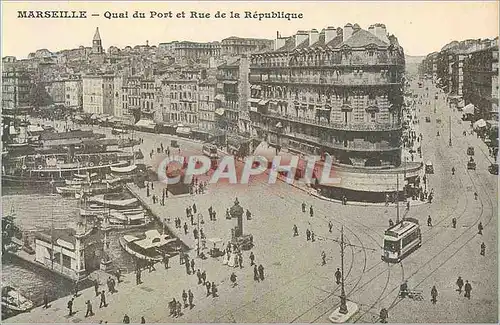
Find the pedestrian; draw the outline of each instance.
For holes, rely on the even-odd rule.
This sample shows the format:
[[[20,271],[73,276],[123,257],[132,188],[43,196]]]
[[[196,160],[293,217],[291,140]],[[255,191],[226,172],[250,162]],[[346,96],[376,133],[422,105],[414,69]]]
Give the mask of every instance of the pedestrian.
[[[176,301],[174,297],[173,300],[169,302],[168,307],[169,305],[170,312],[170,316],[172,316],[176,317]]]
[[[74,285],[74,297],[78,297],[79,296],[78,291],[79,293],[79,281],[77,280],[75,280]]]
[[[195,240],[199,239],[198,238],[198,231],[195,227],[193,230],[193,235]]]
[[[332,229],[333,225],[331,221],[328,222],[329,232],[332,233]]]
[[[89,299],[88,301],[87,299],[86,304],[86,312],[85,317],[92,316],[94,315],[92,308],[92,305]]]
[[[191,263],[190,264],[193,275],[195,272],[195,263],[194,259],[191,259]]]
[[[254,261],[255,257],[253,251],[251,252],[249,257],[251,262],[251,266],[253,266],[255,264]]]
[[[191,310],[194,306],[193,302],[194,300],[194,295],[191,290],[190,288],[188,291],[188,296],[189,306]]]
[[[302,206],[302,212],[305,213],[306,211],[306,205],[303,201]]]
[[[243,257],[241,253],[238,255],[238,261],[240,268],[243,268]]]
[[[192,209],[193,207],[193,212],[194,214],[197,213],[197,208],[195,203],[193,203]]]
[[[49,308],[48,301],[48,299],[49,301],[48,296],[46,289],[44,292],[43,301],[44,305],[43,306],[44,309],[48,309]]]
[[[388,313],[387,309],[386,308],[382,308],[380,312],[380,315],[381,323],[387,323]]]
[[[310,217],[313,217],[314,213],[313,208],[311,205],[309,210],[310,214]]]
[[[141,280],[141,271],[142,270],[138,269],[136,271],[136,285],[138,285],[142,283]]]
[[[431,300],[434,305],[437,301],[438,292],[435,286],[433,286],[431,290],[431,295],[432,299]]]
[[[196,273],[198,280],[198,284],[202,284],[201,273],[200,269],[198,269]]]
[[[456,218],[453,218],[452,221],[452,227],[455,228],[456,228],[456,224],[457,222]]]
[[[139,323],[144,324],[146,323],[144,316],[141,316],[141,322]]]
[[[458,286],[458,290],[456,290],[460,293],[458,294],[461,294],[463,285],[464,285],[463,278],[462,280],[461,276],[459,276],[456,282],[457,286]]]
[[[117,282],[120,283],[121,281],[121,271],[118,267],[115,274],[115,275],[117,279]]]
[[[202,283],[204,285],[205,285],[206,279],[206,271],[203,271],[201,275]]]
[[[186,222],[184,224],[184,230],[186,236],[188,233],[188,226]]]
[[[309,241],[311,237],[311,233],[309,229],[307,229],[306,232],[306,237],[307,241]]]
[[[68,301],[67,306],[69,313],[69,314],[67,315],[72,316],[73,312],[73,305],[74,297],[73,297]]]
[[[311,241],[314,242],[315,242],[315,235],[313,231],[311,233]]]
[[[182,305],[180,301],[177,301],[176,308],[176,313],[177,317],[183,316],[182,315]]]
[[[187,303],[187,298],[188,298],[187,294],[185,290],[183,290],[182,295],[182,299],[184,303],[184,308],[187,308],[188,304]]]
[[[106,299],[105,295],[105,291],[103,289],[101,292],[100,303],[100,304],[99,308],[106,307],[107,307]]]
[[[465,285],[464,290],[465,292],[464,297],[468,298],[469,299],[470,299],[470,295],[472,288],[472,287],[468,280],[467,279]]]
[[[254,281],[260,282],[259,281],[260,279],[257,265],[254,265]]]
[[[341,284],[341,272],[339,268],[338,267],[335,273],[336,283],[337,285]]]
[[[96,278],[94,281],[94,286],[95,294],[96,298],[99,294],[99,282]]]
[[[169,267],[169,256],[166,254],[165,253],[163,260],[163,262],[165,269],[168,269]]]
[[[427,220],[427,224],[430,228],[432,225],[432,220],[430,215],[429,215]]]
[[[263,281],[265,277],[264,276],[264,268],[261,263],[258,267],[259,277],[261,281]]]
[[[207,297],[210,296],[211,292],[211,283],[208,281],[206,281]]]
[[[480,255],[485,256],[485,249],[486,247],[484,242],[483,241],[480,247],[481,248],[480,252]]]
[[[293,233],[294,231],[293,235],[294,237],[299,235],[298,231],[298,227],[294,224],[293,229]]]
[[[233,272],[230,277],[230,281],[233,283],[233,287],[234,287],[238,284],[236,283],[237,277],[234,272]]]
[[[482,223],[481,221],[478,225],[478,234],[482,235],[483,227]]]
[[[407,210],[411,209],[410,208],[410,201],[407,201]]]
[[[321,254],[322,260],[322,265],[326,265],[326,254],[323,250]]]
[[[212,292],[212,297],[214,298],[218,296],[217,294],[217,290],[218,291],[216,286],[215,283],[216,282],[212,282],[211,286],[212,290],[211,288]]]

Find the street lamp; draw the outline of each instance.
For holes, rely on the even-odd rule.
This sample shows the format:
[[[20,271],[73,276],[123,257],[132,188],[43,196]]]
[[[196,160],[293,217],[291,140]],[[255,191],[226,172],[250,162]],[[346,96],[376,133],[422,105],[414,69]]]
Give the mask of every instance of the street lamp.
[[[340,300],[341,298],[341,303],[339,311],[342,314],[347,314],[348,312],[346,301],[346,297],[344,283],[344,242],[343,227],[342,225],[341,232],[341,244],[340,242],[341,248],[341,293]]]
[[[452,146],[451,131],[451,122],[452,124],[451,118],[451,114],[449,117],[449,146]]]
[[[200,219],[202,216],[202,214],[200,212],[197,216],[197,228],[198,232],[197,241],[197,255],[199,258],[200,254],[200,239],[201,235],[200,230]]]

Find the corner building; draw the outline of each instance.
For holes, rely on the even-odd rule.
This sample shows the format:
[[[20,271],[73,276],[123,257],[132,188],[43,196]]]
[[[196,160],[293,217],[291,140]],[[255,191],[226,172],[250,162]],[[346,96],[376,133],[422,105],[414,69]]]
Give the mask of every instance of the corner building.
[[[403,91],[405,62],[403,50],[394,35],[388,35],[384,24],[374,24],[364,31],[358,24],[348,24],[341,28],[329,27],[323,30],[298,31],[296,35],[282,38],[278,33],[274,51],[252,55],[250,78],[251,87],[250,116],[257,134],[277,149],[286,148],[293,152],[333,157],[336,174],[342,178],[341,184],[320,188],[324,195],[359,200],[377,201],[385,199],[385,194],[396,191],[396,176],[406,173],[401,165],[401,152]],[[407,167],[407,179],[416,178],[420,168],[419,164]],[[400,191],[403,186],[403,180],[400,176]]]

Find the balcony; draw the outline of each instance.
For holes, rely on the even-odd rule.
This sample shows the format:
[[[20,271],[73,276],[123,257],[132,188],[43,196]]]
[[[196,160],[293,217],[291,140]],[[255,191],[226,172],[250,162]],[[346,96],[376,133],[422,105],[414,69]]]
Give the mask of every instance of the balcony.
[[[339,77],[326,77],[318,75],[310,76],[281,76],[267,75],[259,76],[250,74],[249,81],[253,83],[284,84],[282,83],[299,84],[321,85],[330,86],[328,85],[348,86],[359,86],[367,85],[365,86],[376,85],[395,85],[400,83],[395,80],[388,77],[375,76],[357,77],[350,75],[346,75]]]
[[[266,62],[257,62],[251,64],[251,68],[275,69],[278,68],[297,68],[332,67],[355,66],[379,66],[398,65],[402,66],[406,63],[403,58],[396,56],[379,56],[381,57],[373,56],[363,56],[361,57],[341,58],[339,57],[328,60],[324,59],[307,61],[300,61],[295,64],[289,65]]]
[[[362,123],[353,123],[331,122],[322,121],[308,118],[295,116],[291,115],[282,115],[278,113],[268,111],[267,113],[263,113],[262,115],[267,117],[279,119],[286,121],[291,121],[314,126],[320,126],[326,128],[335,130],[354,131],[396,131],[402,129],[402,123],[393,123],[395,124],[387,123],[370,124]]]
[[[400,146],[396,145],[392,145],[384,141],[375,143],[367,142],[356,142],[350,141],[345,144],[343,143],[333,142],[325,140],[321,140],[321,144],[328,147],[335,149],[354,151],[372,152],[381,151],[388,151],[399,150]]]

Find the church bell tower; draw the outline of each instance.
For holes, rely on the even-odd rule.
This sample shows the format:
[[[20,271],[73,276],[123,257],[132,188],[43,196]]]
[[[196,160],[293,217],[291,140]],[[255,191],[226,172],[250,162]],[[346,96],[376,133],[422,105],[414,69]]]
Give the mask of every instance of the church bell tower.
[[[92,53],[95,54],[101,54],[104,52],[103,50],[101,38],[99,32],[99,28],[97,27],[93,38],[92,47]]]

